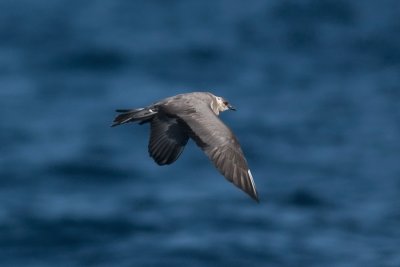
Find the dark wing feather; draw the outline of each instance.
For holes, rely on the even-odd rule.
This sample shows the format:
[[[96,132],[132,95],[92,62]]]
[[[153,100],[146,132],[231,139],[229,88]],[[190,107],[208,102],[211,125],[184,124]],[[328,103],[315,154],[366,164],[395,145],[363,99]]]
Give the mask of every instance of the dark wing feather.
[[[151,120],[151,130],[150,139],[148,147],[149,152],[150,156],[154,159],[157,164],[162,165],[170,164],[178,159],[188,141],[189,137],[185,130],[175,119],[167,117],[160,113]]]
[[[198,101],[185,107],[181,102],[179,106],[172,102],[166,107],[172,114],[176,114],[190,129],[190,136],[196,143],[207,155],[221,173],[231,182],[248,194],[258,202],[258,197],[253,178],[239,143],[237,139],[230,129],[221,121],[204,101]]]

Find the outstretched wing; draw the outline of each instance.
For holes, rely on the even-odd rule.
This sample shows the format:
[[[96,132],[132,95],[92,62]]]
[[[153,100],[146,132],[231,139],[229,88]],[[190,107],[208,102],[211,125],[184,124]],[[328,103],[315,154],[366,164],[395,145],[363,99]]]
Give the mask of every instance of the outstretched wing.
[[[148,149],[150,156],[154,159],[157,164],[162,165],[170,164],[178,159],[188,141],[189,137],[185,130],[182,126],[178,124],[177,120],[173,118],[169,118],[162,114],[158,113],[151,121],[151,131]]]
[[[258,196],[252,175],[239,143],[237,139],[230,129],[221,121],[204,101],[196,101],[189,104],[186,101],[186,106],[182,103],[178,106],[177,104],[169,103],[165,110],[174,114],[187,125],[190,130],[189,135],[196,143],[207,155],[214,164],[217,169],[231,182],[248,194],[258,202]]]

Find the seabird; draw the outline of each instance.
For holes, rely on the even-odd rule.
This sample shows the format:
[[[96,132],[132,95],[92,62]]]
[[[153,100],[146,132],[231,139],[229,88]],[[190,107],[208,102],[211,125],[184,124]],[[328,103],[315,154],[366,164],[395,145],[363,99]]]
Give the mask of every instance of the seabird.
[[[252,175],[237,138],[233,133],[218,117],[219,113],[228,110],[236,110],[224,98],[216,96],[208,92],[192,92],[169,97],[143,108],[131,109],[121,109],[115,110],[121,114],[116,116],[113,122],[112,127],[130,122],[137,122],[140,124],[150,123],[151,132],[148,146],[148,150],[150,155],[158,165],[162,165],[171,164],[178,159],[189,139],[193,139],[198,146],[202,149],[222,175],[229,181],[245,192],[258,202],[258,196]]]

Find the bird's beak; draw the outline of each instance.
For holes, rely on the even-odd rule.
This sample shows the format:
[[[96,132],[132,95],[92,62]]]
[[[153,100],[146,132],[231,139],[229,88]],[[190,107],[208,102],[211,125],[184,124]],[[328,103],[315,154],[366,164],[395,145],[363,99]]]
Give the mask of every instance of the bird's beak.
[[[228,103],[228,107],[227,105],[228,109],[235,111],[236,111],[236,108],[229,104]]]

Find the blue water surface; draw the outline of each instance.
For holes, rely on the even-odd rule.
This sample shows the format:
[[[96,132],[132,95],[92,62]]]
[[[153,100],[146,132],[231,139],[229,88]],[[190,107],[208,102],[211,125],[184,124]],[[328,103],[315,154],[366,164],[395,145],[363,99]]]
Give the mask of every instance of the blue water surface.
[[[375,1],[311,1],[284,0],[258,1],[221,0],[213,1],[133,1],[1,0],[0,9],[0,266],[297,266],[400,266],[400,2],[395,0]],[[190,142],[179,160],[171,166],[159,167],[147,154],[149,127],[132,124],[110,129],[115,109],[144,106],[168,96],[190,91],[210,91],[229,100],[239,111],[225,113],[220,116],[238,136],[251,168],[262,202],[257,204],[221,176],[194,143]]]

